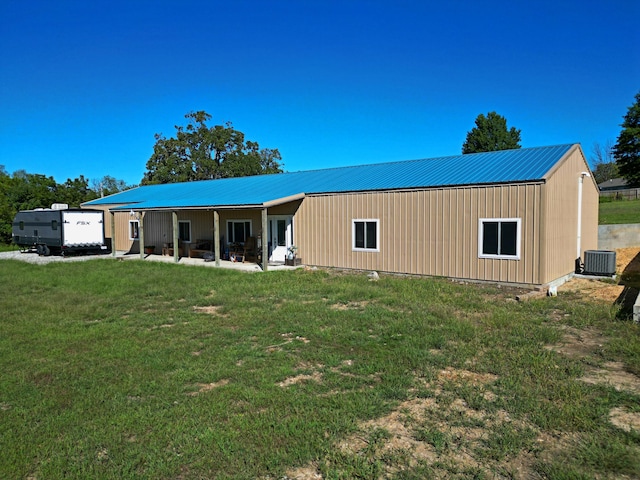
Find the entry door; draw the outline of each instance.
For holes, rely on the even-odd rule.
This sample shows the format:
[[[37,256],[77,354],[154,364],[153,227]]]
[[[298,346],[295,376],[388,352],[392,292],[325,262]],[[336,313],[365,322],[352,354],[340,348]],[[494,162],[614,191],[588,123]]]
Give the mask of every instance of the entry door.
[[[284,262],[286,258],[289,249],[293,244],[292,216],[268,216],[268,224],[270,252],[269,261],[276,262]]]

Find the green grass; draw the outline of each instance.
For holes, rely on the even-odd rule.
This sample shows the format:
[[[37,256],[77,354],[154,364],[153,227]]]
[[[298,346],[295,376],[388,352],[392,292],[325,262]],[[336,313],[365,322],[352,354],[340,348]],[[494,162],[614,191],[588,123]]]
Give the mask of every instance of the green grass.
[[[599,205],[599,225],[616,224],[629,224],[640,223],[640,200],[611,200],[612,197],[601,197],[601,203]]]
[[[147,262],[97,259],[86,262],[33,265],[12,261],[0,261],[0,373],[0,478],[183,478],[282,478],[296,468],[309,468],[327,478],[490,478],[515,475],[514,460],[524,458],[532,478],[611,478],[640,473],[640,434],[613,427],[607,418],[614,407],[639,412],[639,396],[604,385],[591,385],[578,380],[590,365],[619,361],[631,372],[640,373],[640,327],[618,317],[615,307],[586,302],[569,295],[522,303],[512,302],[513,292],[488,286],[459,285],[446,280],[387,277],[371,283],[365,275],[302,271],[257,274]],[[543,347],[558,342],[567,327],[601,332],[607,343],[587,358],[570,358]],[[560,438],[556,446],[541,442],[539,438]],[[400,427],[406,430],[405,442],[397,441]]]

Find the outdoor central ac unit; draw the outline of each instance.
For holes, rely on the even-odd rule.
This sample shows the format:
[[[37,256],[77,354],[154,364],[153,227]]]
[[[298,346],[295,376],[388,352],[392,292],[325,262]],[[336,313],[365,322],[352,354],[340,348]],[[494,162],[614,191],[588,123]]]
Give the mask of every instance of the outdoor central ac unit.
[[[585,250],[584,265],[584,274],[596,275],[611,276],[615,274],[616,270],[616,254],[614,251],[596,250]]]

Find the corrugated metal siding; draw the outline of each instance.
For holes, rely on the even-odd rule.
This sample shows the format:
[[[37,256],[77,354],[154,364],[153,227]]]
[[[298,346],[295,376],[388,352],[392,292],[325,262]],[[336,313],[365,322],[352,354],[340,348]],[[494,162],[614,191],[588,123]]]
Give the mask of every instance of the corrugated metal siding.
[[[574,271],[575,265],[577,241],[578,187],[581,172],[589,172],[589,168],[580,149],[575,148],[558,166],[551,174],[543,190],[544,200],[544,209],[543,216],[545,235],[543,239],[544,262],[542,283],[547,283]],[[582,228],[581,251],[597,248],[598,200],[598,191],[592,177],[585,177],[583,185]]]
[[[307,196],[296,216],[296,242],[300,248],[299,253],[306,264],[347,268],[530,284],[539,284],[539,233],[541,183],[530,184],[386,192]],[[478,220],[485,218],[522,218],[521,260],[478,259]],[[352,219],[380,219],[380,252],[352,251]]]

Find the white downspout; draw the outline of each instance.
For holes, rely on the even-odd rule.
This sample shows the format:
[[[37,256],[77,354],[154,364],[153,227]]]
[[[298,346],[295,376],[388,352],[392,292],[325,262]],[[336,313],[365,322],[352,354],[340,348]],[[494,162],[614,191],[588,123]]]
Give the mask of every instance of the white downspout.
[[[581,259],[581,241],[582,207],[583,185],[583,181],[585,177],[590,177],[590,174],[587,172],[581,172],[579,180],[578,191],[578,203],[577,226],[577,250],[576,259]]]

